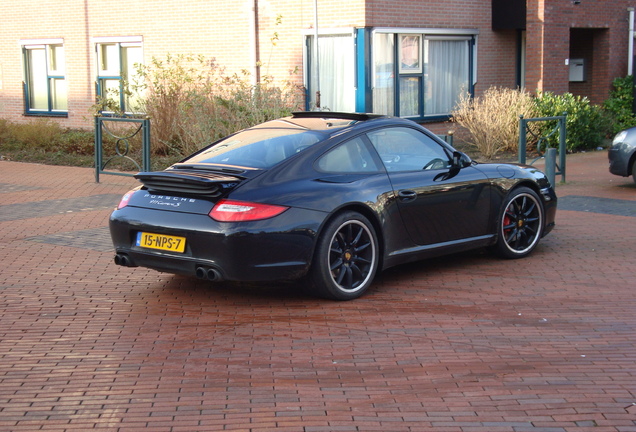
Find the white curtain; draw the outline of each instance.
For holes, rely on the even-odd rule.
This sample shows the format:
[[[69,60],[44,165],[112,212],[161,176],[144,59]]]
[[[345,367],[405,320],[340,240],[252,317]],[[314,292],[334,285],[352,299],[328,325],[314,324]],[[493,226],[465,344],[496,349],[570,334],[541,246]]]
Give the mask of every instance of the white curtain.
[[[139,65],[143,64],[143,53],[141,45],[130,45],[122,44],[121,52],[122,58],[122,78],[127,82],[130,93],[126,93],[125,100],[125,105],[126,112],[139,112],[141,109],[141,95],[139,92],[139,86],[142,82],[142,78],[138,73],[138,68],[134,65],[139,64]]]
[[[318,59],[320,83],[318,87],[316,69],[317,65],[313,58],[313,47],[309,51],[312,63],[310,78],[310,108],[314,109],[316,105],[316,90],[320,88],[321,98],[321,108],[332,111],[355,112],[355,55],[353,39],[352,35],[320,35],[318,41]],[[310,37],[312,44],[314,37]]]
[[[425,115],[447,114],[452,111],[462,90],[468,90],[469,78],[469,40],[446,40],[426,39],[425,44],[425,69],[427,76],[425,74]]]
[[[44,47],[36,49],[27,49],[28,61],[28,70],[29,74],[28,78],[29,88],[29,108],[39,110],[48,110],[47,79],[46,54]]]
[[[420,96],[420,82],[421,78],[418,76],[405,76],[400,77],[399,86],[400,86],[399,90],[400,98],[399,102],[400,110],[400,117],[420,117],[420,109],[419,111],[421,97]]]
[[[393,34],[387,33],[375,33],[373,37],[373,94],[373,112],[378,114],[395,115],[395,60],[394,49],[395,39]]]

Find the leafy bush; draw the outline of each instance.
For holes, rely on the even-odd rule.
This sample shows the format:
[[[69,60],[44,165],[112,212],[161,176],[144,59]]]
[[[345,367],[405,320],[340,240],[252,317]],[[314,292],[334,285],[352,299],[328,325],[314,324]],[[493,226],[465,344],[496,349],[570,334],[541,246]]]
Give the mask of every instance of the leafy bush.
[[[475,146],[485,158],[491,159],[498,153],[502,151],[513,151],[518,148],[519,134],[519,115],[526,117],[534,117],[536,112],[532,97],[528,92],[506,88],[490,87],[481,97],[473,98],[466,93],[461,95],[458,103],[452,113],[453,120],[469,131],[471,135],[468,144]]]
[[[27,123],[16,123],[11,126],[11,140],[15,142],[20,143],[32,148],[41,149],[45,151],[51,151],[55,149],[56,143],[65,130],[56,122],[49,119],[39,118]]]
[[[630,75],[624,78],[616,78],[613,82],[613,89],[608,100],[603,105],[604,109],[609,113],[612,118],[612,127],[611,131],[612,135],[616,134],[622,130],[636,125],[636,116],[633,112],[633,107],[634,97],[633,93],[634,89],[634,77]]]
[[[566,141],[566,147],[568,151],[576,151],[596,148],[602,144],[603,140],[610,132],[610,126],[611,122],[600,106],[591,104],[588,98],[567,93],[560,95],[556,95],[550,92],[540,92],[535,100],[540,117],[560,116],[567,112],[566,127],[567,132]],[[550,146],[558,148],[559,134],[553,134],[548,140]],[[549,121],[544,124],[543,134],[556,126],[556,121]]]
[[[58,149],[67,153],[79,155],[94,155],[95,151],[95,143],[94,145],[95,135],[93,130],[79,130],[69,129],[60,135],[59,139],[56,140]]]
[[[8,120],[4,119],[0,119],[0,145],[9,139],[10,139],[11,135],[11,124]]]

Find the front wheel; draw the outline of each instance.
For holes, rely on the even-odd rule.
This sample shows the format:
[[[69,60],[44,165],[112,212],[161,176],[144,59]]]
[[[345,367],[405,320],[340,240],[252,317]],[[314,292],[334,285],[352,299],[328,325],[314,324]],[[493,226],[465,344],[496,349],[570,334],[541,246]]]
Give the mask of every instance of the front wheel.
[[[539,197],[533,190],[526,187],[519,187],[510,192],[504,203],[498,222],[498,239],[495,247],[498,253],[507,258],[521,258],[529,254],[536,246],[541,238],[544,222],[544,210]]]
[[[326,226],[318,241],[310,274],[310,281],[314,293],[322,297],[338,300],[350,300],[360,297],[371,285],[378,267],[378,242],[374,228],[367,218],[356,212],[348,211],[336,216]]]

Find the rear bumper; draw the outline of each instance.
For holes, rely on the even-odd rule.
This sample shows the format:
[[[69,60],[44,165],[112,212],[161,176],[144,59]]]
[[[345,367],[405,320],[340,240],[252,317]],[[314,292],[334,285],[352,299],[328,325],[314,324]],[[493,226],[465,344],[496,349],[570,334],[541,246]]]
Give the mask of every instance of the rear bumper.
[[[276,218],[256,222],[226,223],[217,222],[205,215],[179,213],[131,207],[114,211],[110,219],[110,230],[117,257],[121,265],[146,267],[165,272],[202,277],[202,271],[219,275],[208,279],[239,281],[267,281],[299,278],[307,272],[311,262],[317,231],[324,217],[323,213],[292,208]],[[138,231],[186,237],[186,250],[181,253],[149,249],[134,245]]]

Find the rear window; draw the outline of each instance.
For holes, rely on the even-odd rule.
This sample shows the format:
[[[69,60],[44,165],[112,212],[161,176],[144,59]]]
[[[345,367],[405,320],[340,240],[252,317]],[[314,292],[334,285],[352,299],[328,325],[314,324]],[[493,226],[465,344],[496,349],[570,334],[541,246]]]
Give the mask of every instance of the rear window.
[[[256,168],[269,168],[298,153],[316,143],[322,138],[321,134],[311,131],[302,131],[287,129],[264,129],[260,128],[242,131],[219,142],[184,162],[191,163],[207,163],[229,165]]]

